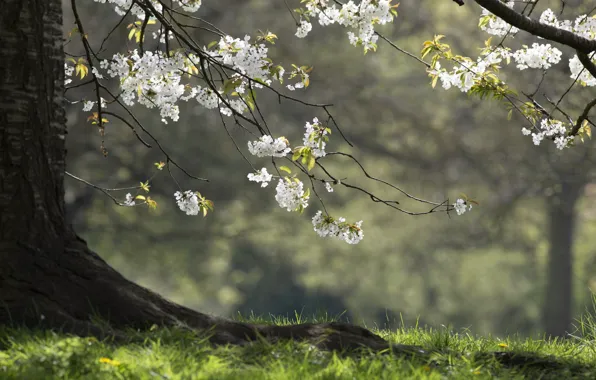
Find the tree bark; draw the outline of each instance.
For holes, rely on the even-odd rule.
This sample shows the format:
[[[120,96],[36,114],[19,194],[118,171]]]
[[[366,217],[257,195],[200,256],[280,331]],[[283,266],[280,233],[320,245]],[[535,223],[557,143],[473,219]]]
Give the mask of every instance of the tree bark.
[[[550,242],[548,257],[546,290],[543,309],[543,321],[546,334],[550,336],[565,336],[570,328],[572,316],[573,294],[572,285],[573,243],[576,216],[575,207],[582,188],[578,183],[563,182],[561,192],[553,197],[548,206],[548,231]]]
[[[65,140],[66,134],[64,104],[64,55],[62,49],[62,9],[60,0],[4,0],[0,9],[0,135],[0,325],[49,328],[80,334],[106,335],[124,327],[147,328],[153,325],[183,325],[208,333],[212,342],[218,344],[241,344],[255,340],[261,336],[270,340],[283,339],[307,339],[330,349],[365,347],[384,349],[390,346],[385,340],[361,327],[334,323],[271,326],[242,323],[200,313],[170,302],[154,293],[127,280],[87,247],[66,222],[64,202]],[[93,323],[93,317],[109,322],[107,330]]]

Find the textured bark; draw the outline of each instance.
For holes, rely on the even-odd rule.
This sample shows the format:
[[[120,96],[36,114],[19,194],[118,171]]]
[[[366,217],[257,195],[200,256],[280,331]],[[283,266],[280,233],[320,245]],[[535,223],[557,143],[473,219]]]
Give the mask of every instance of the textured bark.
[[[505,21],[510,24],[533,35],[568,46],[582,53],[588,54],[596,50],[596,40],[591,40],[580,36],[572,32],[541,23],[510,8],[500,0],[475,0],[476,3]]]
[[[270,340],[283,339],[308,339],[330,349],[365,347],[380,349],[390,347],[386,341],[362,327],[333,323],[286,326],[269,326],[241,323],[203,314],[167,301],[156,294],[127,280],[87,247],[86,243],[73,232],[65,221],[64,205],[65,135],[62,34],[61,0],[4,0],[0,9],[0,144],[0,324],[58,329],[78,334],[109,335],[124,327],[148,328],[152,325],[183,325],[209,333],[214,344],[241,344],[264,337]],[[91,322],[93,317],[109,322],[110,327],[106,330]],[[410,348],[406,346],[395,347],[402,350]]]
[[[548,229],[550,241],[547,269],[547,280],[543,314],[544,326],[547,336],[565,336],[571,327],[572,317],[573,294],[572,285],[573,241],[575,229],[575,206],[579,197],[582,187],[574,183],[563,182],[561,192],[553,198],[548,207]]]

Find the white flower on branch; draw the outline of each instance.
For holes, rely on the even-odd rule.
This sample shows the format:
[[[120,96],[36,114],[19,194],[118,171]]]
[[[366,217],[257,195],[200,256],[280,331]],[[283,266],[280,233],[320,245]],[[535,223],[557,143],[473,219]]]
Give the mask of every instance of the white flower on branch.
[[[284,137],[281,137],[274,140],[271,136],[267,135],[263,135],[258,141],[248,142],[248,148],[250,153],[258,157],[283,157],[291,151],[288,140]]]
[[[279,180],[279,181],[276,187],[276,193],[275,198],[281,208],[285,208],[288,212],[297,211],[301,211],[308,206],[309,195],[304,190],[304,186],[302,182],[295,178],[291,179],[286,177]]]
[[[345,218],[341,217],[337,219],[337,220],[329,216],[323,216],[322,211],[318,211],[312,219],[312,223],[314,227],[314,231],[321,237],[332,237],[350,244],[358,244],[363,238],[362,221],[352,224],[346,223]]]
[[[465,200],[460,198],[461,199],[457,199],[453,206],[457,214],[457,215],[461,215],[465,213],[466,211],[470,211],[472,208],[472,204],[468,205],[466,201]]]
[[[200,210],[199,200],[196,194],[192,190],[188,190],[183,193],[178,191],[174,194],[175,196],[176,202],[181,211],[185,212],[187,216],[188,215],[198,215]]]
[[[267,187],[272,178],[272,175],[268,173],[267,169],[264,167],[257,172],[255,173],[249,173],[247,177],[248,177],[249,181],[253,181],[259,183],[261,183],[261,187]]]

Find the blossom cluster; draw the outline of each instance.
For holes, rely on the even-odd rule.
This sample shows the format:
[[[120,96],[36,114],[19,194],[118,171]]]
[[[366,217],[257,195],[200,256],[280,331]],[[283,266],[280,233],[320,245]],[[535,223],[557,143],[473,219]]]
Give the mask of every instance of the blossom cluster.
[[[457,215],[461,215],[468,211],[472,209],[472,204],[468,204],[464,199],[458,198],[456,201],[453,205],[454,208],[457,214]]]
[[[325,147],[328,140],[328,134],[330,133],[330,129],[325,127],[319,122],[318,118],[314,117],[312,124],[310,122],[306,122],[304,135],[303,142],[304,146],[311,148],[313,153],[316,158],[323,157],[326,155]]]
[[[556,28],[572,32],[582,37],[589,39],[594,39],[596,36],[596,18],[588,15],[579,15],[573,22],[570,20],[559,20],[551,9],[546,9],[541,15],[539,21],[541,23],[556,27]]]
[[[114,4],[114,9],[116,13],[120,16],[124,16],[130,8],[130,13],[136,16],[140,19],[145,19],[145,11],[133,0],[94,0],[95,2],[103,4],[107,3],[110,4]],[[160,3],[155,0],[151,0],[151,4],[158,12],[162,12],[162,7]]]
[[[215,64],[223,66],[236,72],[228,78],[225,83],[230,83],[231,87],[226,90],[222,89],[218,90],[219,96],[213,90],[202,89],[197,100],[208,108],[215,108],[217,100],[221,113],[227,116],[231,116],[233,112],[242,113],[248,110],[246,99],[242,98],[250,88],[262,88],[263,84],[270,85],[275,81],[283,82],[283,77],[286,70],[280,65],[274,65],[272,61],[268,56],[268,47],[263,43],[250,43],[250,36],[246,35],[243,39],[223,35],[217,43],[217,49],[211,50],[204,46],[205,54],[209,55],[210,61],[206,62],[206,66]],[[222,102],[220,97],[233,91],[237,97],[233,99],[228,98],[227,105]]]
[[[283,157],[291,151],[288,140],[284,137],[281,137],[274,139],[269,135],[265,135],[260,137],[257,141],[248,142],[248,148],[250,153],[258,157]]]
[[[292,179],[286,177],[279,180],[279,181],[276,187],[276,193],[275,198],[281,208],[285,208],[288,212],[297,211],[301,211],[308,206],[309,195],[304,190],[304,186],[302,182],[296,178]]]
[[[477,66],[473,64],[470,64],[466,66],[456,66],[450,71],[442,68],[440,62],[437,61],[432,69],[428,70],[430,76],[437,76],[440,80],[443,88],[447,90],[454,86],[458,88],[463,92],[468,92],[475,83],[476,77],[475,73],[482,74],[485,66]]]
[[[378,24],[382,25],[393,21],[394,16],[393,7],[390,0],[363,0],[358,4],[351,0],[346,3],[342,4],[340,9],[334,2],[327,0],[309,0],[306,4],[306,10],[302,11],[302,17],[309,18],[318,18],[319,24],[323,26],[334,24],[338,24],[352,30],[347,32],[350,44],[355,46],[362,45],[366,51],[376,49],[376,43],[379,36],[375,34],[374,25]],[[312,28],[312,26],[308,19],[301,19],[296,35],[300,38],[306,37]]]
[[[596,77],[592,76],[589,71],[585,69],[578,56],[574,55],[569,61],[569,66],[571,74],[571,78],[578,81],[582,85],[590,87],[596,86]],[[592,58],[592,62],[596,65],[596,53],[592,53],[590,57]]]
[[[517,69],[523,70],[527,68],[542,69],[549,69],[553,64],[557,64],[561,59],[562,52],[549,44],[543,44],[533,43],[531,47],[524,46],[523,48],[513,53],[513,57],[517,63]]]
[[[567,129],[562,121],[551,119],[542,119],[539,128],[537,126],[538,132],[534,133],[530,130],[525,128],[521,129],[524,135],[532,135],[532,138],[535,145],[540,145],[541,141],[546,138],[553,140],[557,148],[562,150],[562,149],[566,148],[573,139],[574,137],[568,136]]]
[[[579,15],[574,21],[568,20],[559,20],[551,9],[546,9],[541,15],[539,21],[544,24],[550,25],[563,30],[569,31],[587,39],[596,39],[596,18],[588,15]],[[585,86],[596,86],[596,78],[589,73],[580,62],[578,57],[575,54],[569,61],[569,66],[571,74],[571,78],[578,81],[581,84]],[[592,53],[591,57],[593,62],[596,64],[596,54]]]
[[[534,43],[531,48],[525,47],[513,53],[513,57],[518,64],[517,67],[521,70],[528,68],[546,69],[550,68],[552,64],[557,64],[561,59],[562,53],[559,49],[552,47],[548,44],[540,44]],[[541,13],[539,20],[540,23],[548,25],[577,34],[579,36],[589,39],[596,39],[596,18],[588,15],[580,15],[574,21],[568,20],[559,20],[551,9],[547,9]],[[480,21],[481,29],[490,34],[501,36],[510,35],[514,35],[518,30],[493,14],[484,9]],[[571,73],[571,78],[578,81],[585,86],[596,86],[596,80],[583,66],[575,54],[569,61],[569,66]],[[515,2],[510,1],[506,4],[511,8],[514,6]],[[596,54],[593,53],[591,57],[596,65]]]
[[[137,4],[135,0],[94,0],[95,2],[103,4],[107,3],[114,4],[114,9],[117,14],[121,16],[125,15],[129,9],[131,14],[136,16],[140,19],[145,19],[145,12],[142,7]],[[202,4],[202,0],[174,0],[174,3],[179,6],[185,11],[190,12],[196,12]],[[151,4],[156,11],[161,13],[163,9],[161,3],[157,0],[150,0]]]
[[[85,112],[87,112],[93,109],[93,107],[98,103],[95,101],[89,101],[85,100],[84,102],[83,100],[83,106],[82,110]],[[107,107],[107,102],[105,98],[101,97],[101,105],[102,109],[106,109]]]
[[[72,77],[75,70],[74,66],[71,66],[66,63],[64,65],[65,79],[64,84],[65,86],[71,83],[72,81],[73,80],[67,77]]]
[[[272,178],[272,175],[268,173],[267,169],[264,166],[261,170],[256,173],[249,173],[247,177],[251,181],[258,182],[256,183],[261,183],[261,187],[267,187]]]
[[[511,35],[515,35],[519,30],[519,29],[509,24],[505,21],[485,9],[483,9],[481,16],[480,28],[484,31],[492,35],[500,36]],[[509,1],[505,4],[510,8],[513,8],[515,1]]]
[[[178,191],[174,194],[177,204],[181,211],[185,212],[187,216],[188,215],[198,215],[200,208],[199,200],[196,193],[190,190],[182,192]]]
[[[359,221],[354,224],[348,224],[343,216],[337,219],[337,220],[329,216],[323,216],[322,211],[318,211],[312,219],[312,223],[317,234],[322,237],[332,237],[344,241],[349,244],[358,244],[363,238],[363,230],[361,229],[362,221]]]
[[[491,92],[498,96],[504,96],[507,92],[506,84],[499,80],[497,74],[501,64],[508,64],[513,60],[519,70],[532,69],[547,70],[562,60],[562,51],[548,44],[534,43],[530,46],[523,45],[520,49],[513,52],[508,48],[500,46],[492,47],[489,40],[478,59],[474,60],[468,57],[454,56],[447,45],[439,42],[440,38],[435,37],[434,41],[427,41],[423,50],[423,56],[432,50],[436,53],[432,65],[428,72],[433,79],[433,86],[436,81],[440,80],[443,88],[447,90],[453,87],[457,87],[463,92],[473,90],[482,95]],[[574,22],[567,20],[559,21],[551,9],[547,9],[542,13],[539,22],[545,24],[574,33],[585,38],[596,39],[596,18],[585,15],[579,16]],[[553,141],[558,149],[568,147],[573,138],[569,136],[564,123],[556,120],[543,119],[534,133],[526,128],[521,129],[524,135],[532,135],[534,144],[538,145],[546,138]],[[518,30],[488,11],[483,10],[480,21],[480,28],[491,34],[501,36],[509,35],[513,37]],[[596,80],[581,63],[578,57],[575,55],[568,61],[572,79],[585,86],[596,86]],[[454,67],[450,70],[444,69],[437,58],[442,58],[454,62]],[[596,64],[596,53],[591,53],[590,58]],[[513,9],[515,2],[509,1],[506,5]]]
[[[182,82],[182,75],[196,69],[195,63],[200,60],[192,54],[177,52],[169,56],[160,51],[148,51],[141,55],[136,49],[126,55],[118,53],[114,55],[110,61],[106,60],[101,61],[100,67],[107,70],[108,75],[119,79],[122,92],[121,97],[124,103],[132,107],[136,102],[148,108],[159,108],[163,123],[167,123],[167,119],[174,121],[179,120],[179,109],[178,102],[195,98],[198,103],[209,109],[219,108],[221,113],[227,116],[231,116],[233,112],[242,113],[247,110],[247,102],[240,97],[248,85],[248,79],[236,73],[229,80],[237,82],[234,91],[240,96],[225,102],[221,100],[224,90],[216,90],[198,85],[192,86]],[[252,78],[260,79],[266,78],[270,73],[261,66],[269,63],[266,59],[266,49],[247,45],[248,37],[239,44],[239,40],[230,39],[225,39],[225,49],[220,49],[220,53],[210,52],[214,55],[221,54],[217,59],[222,60],[222,64],[229,64],[236,70]],[[258,83],[254,83],[254,87],[263,87]],[[265,83],[270,83],[272,79],[266,79]],[[278,75],[281,70],[277,69]]]
[[[135,201],[133,197],[129,192],[127,195],[126,193],[126,198],[124,202],[124,205],[130,207],[135,206]]]
[[[459,89],[463,92],[468,92],[484,74],[489,72],[491,68],[505,60],[509,60],[512,55],[508,49],[499,47],[494,49],[485,51],[476,61],[466,57],[462,57],[458,65],[454,66],[451,71],[441,68],[440,62],[436,61],[434,65],[428,72],[430,76],[436,76],[440,79],[442,86],[445,90],[455,87]]]
[[[267,59],[268,49],[265,44],[250,44],[250,36],[246,35],[244,39],[234,38],[230,36],[225,36],[220,39],[217,50],[207,51],[214,59],[237,70],[241,73],[253,79],[263,79],[267,84],[271,83],[269,68],[269,63]],[[237,92],[244,92],[247,83],[240,81],[240,85],[236,86]]]
[[[135,50],[127,54],[116,54],[109,60],[101,61],[102,70],[108,69],[109,76],[120,79],[123,101],[128,105],[138,103],[150,108],[159,107],[163,123],[168,120],[177,121],[179,117],[178,102],[194,98],[202,105],[209,109],[218,108],[223,115],[230,116],[235,112],[241,114],[248,110],[250,100],[244,98],[248,88],[262,88],[262,84],[270,85],[274,80],[283,81],[284,69],[281,65],[274,65],[268,57],[268,49],[264,43],[251,43],[249,35],[242,39],[229,36],[222,36],[213,49],[204,46],[203,51],[208,58],[201,63],[206,67],[210,65],[218,65],[235,72],[218,88],[205,87],[182,82],[182,74],[197,74],[200,60],[196,55],[181,51],[169,55],[160,51],[148,51],[142,54]],[[146,11],[132,0],[94,0],[97,2],[114,4],[117,13],[123,15],[128,11],[144,20]],[[174,0],[184,11],[195,12],[201,5],[201,0]],[[174,38],[173,32],[160,27],[159,32],[152,32],[154,38],[159,38],[161,42]],[[157,12],[161,12],[161,2],[153,0],[146,4],[152,6]],[[156,24],[154,17],[149,17],[150,25]],[[72,76],[72,69],[66,69],[67,76]],[[101,78],[101,72],[94,70],[96,77]],[[298,83],[297,88],[305,85]]]
[[[165,52],[157,51],[153,52],[147,51],[141,56],[136,49],[127,55],[116,53],[110,61],[105,60],[100,63],[101,69],[107,69],[107,73],[113,78],[119,78],[121,90],[121,98],[124,103],[131,106],[136,102],[148,108],[159,108],[163,123],[167,123],[166,118],[176,122],[179,118],[179,108],[176,103],[180,100],[189,100],[189,96],[185,96],[185,86],[181,82],[181,77],[186,67],[186,56],[180,52],[168,57]],[[195,93],[191,92],[191,96]]]

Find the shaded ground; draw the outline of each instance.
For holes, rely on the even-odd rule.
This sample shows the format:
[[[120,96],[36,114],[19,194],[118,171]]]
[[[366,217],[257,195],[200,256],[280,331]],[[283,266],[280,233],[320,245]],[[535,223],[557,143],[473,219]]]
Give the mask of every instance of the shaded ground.
[[[45,331],[0,327],[0,379],[42,379],[65,378],[105,379],[118,378],[152,379],[156,378],[179,379],[211,378],[224,379],[247,378],[288,379],[319,378],[323,379],[396,378],[414,377],[428,379],[451,378],[539,378],[543,379],[596,378],[596,343],[590,340],[576,339],[550,341],[512,338],[507,340],[480,338],[445,330],[401,329],[396,331],[372,330],[390,343],[399,344],[397,351],[362,351],[342,352],[321,350],[306,342],[281,341],[272,343],[263,340],[240,346],[214,346],[206,338],[191,330],[179,328],[155,328],[147,332],[130,331],[116,341],[108,338],[99,342],[96,338],[75,337]],[[274,326],[289,325],[292,321],[280,319],[273,321]],[[272,321],[250,320],[259,324]]]

